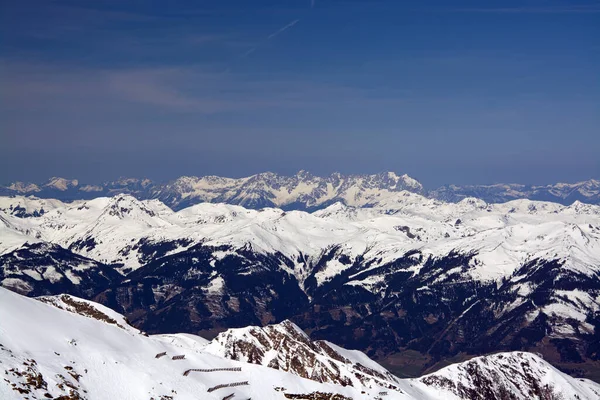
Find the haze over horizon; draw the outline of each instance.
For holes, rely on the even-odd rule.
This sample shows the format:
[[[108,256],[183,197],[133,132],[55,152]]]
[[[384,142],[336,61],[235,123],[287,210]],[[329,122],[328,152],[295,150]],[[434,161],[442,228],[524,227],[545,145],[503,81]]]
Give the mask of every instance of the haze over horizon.
[[[290,176],[303,168],[316,175],[377,173],[385,170],[408,174],[430,189],[445,184],[523,183],[538,184],[581,181],[600,177],[600,77],[600,4],[595,1],[568,2],[554,1],[468,1],[424,1],[420,2],[324,0],[254,1],[174,1],[167,3],[107,0],[91,3],[74,0],[0,0],[0,182],[45,180],[54,175],[89,182],[113,180],[122,175],[164,181],[187,175],[247,176],[267,170]]]

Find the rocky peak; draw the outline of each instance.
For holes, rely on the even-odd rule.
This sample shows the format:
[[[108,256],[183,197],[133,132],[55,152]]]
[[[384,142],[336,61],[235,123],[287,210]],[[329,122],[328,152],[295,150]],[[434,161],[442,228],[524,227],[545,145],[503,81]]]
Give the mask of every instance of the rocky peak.
[[[8,189],[18,193],[32,193],[39,192],[41,189],[36,184],[23,182],[15,182],[6,187]]]
[[[155,212],[150,209],[144,204],[131,195],[124,194],[120,194],[112,198],[105,211],[110,215],[122,219],[127,216],[132,217],[139,215],[151,217],[155,217]]]
[[[523,352],[510,352],[478,357],[462,363],[452,365],[432,374],[423,377],[418,380],[430,387],[451,392],[461,399],[474,400],[497,400],[512,399],[516,400],[539,399],[584,399],[600,398],[599,386],[585,379],[573,379],[562,373],[535,354]]]
[[[238,361],[267,366],[274,369],[281,370],[312,380],[357,387],[380,387],[395,390],[397,386],[397,379],[385,369],[367,358],[364,354],[356,351],[347,351],[325,341],[313,341],[297,326],[288,319],[281,323],[264,327],[251,327],[228,330],[220,334],[206,346],[206,351],[219,356]]]
[[[44,188],[52,189],[61,191],[65,191],[71,188],[77,187],[79,185],[79,181],[75,179],[71,180],[59,177],[52,177],[44,186]]]

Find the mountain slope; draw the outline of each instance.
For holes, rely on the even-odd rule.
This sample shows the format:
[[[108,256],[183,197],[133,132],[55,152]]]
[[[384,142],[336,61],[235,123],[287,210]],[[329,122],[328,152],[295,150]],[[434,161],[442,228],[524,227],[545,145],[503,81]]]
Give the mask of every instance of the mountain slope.
[[[501,353],[483,357],[479,357],[463,363],[452,365],[418,380],[432,387],[444,388],[460,398],[473,400],[530,399],[595,399],[600,398],[600,386],[583,379],[573,379],[548,366],[546,362],[538,356],[530,353],[514,352],[510,353]]]
[[[315,382],[260,366],[249,366],[205,353],[172,345],[159,338],[148,337],[108,322],[104,319],[80,315],[13,294],[0,288],[0,318],[2,325],[0,332],[0,365],[3,371],[3,378],[0,382],[0,397],[4,399],[21,399],[25,395],[32,399],[54,398],[95,399],[123,398],[134,399],[197,399],[199,395],[207,399],[220,399],[232,393],[238,398],[286,399],[285,393],[274,389],[279,386],[286,387],[286,392],[299,393],[324,392],[358,398],[361,394],[353,388]],[[183,374],[187,369],[241,368],[241,371],[230,371]],[[249,385],[218,389],[209,393],[208,389],[222,384],[248,381]],[[171,360],[172,355],[185,355],[185,360]],[[154,358],[164,352],[168,353],[165,357]]]
[[[120,281],[122,277],[114,268],[76,254],[55,244],[41,242],[31,244],[27,243],[11,252],[0,255],[0,279],[1,285],[19,293],[31,296],[37,296],[46,294],[67,293],[89,297]]]
[[[4,371],[0,386],[0,397],[7,400],[24,398],[35,399],[55,398],[70,399],[107,399],[111,398],[179,400],[192,399],[245,399],[250,397],[264,399],[370,399],[385,398],[402,400],[481,399],[484,393],[487,399],[534,399],[561,398],[595,399],[600,391],[600,385],[584,380],[576,380],[559,372],[540,359],[530,354],[512,353],[478,358],[467,363],[455,365],[420,379],[396,380],[397,388],[345,386],[305,379],[293,374],[258,365],[239,362],[216,356],[204,350],[205,342],[190,335],[147,336],[123,325],[127,322],[121,316],[101,306],[68,296],[35,300],[23,297],[0,288],[0,368]],[[347,356],[351,360],[359,359],[380,372],[384,369],[357,353],[330,346],[328,354],[338,358]],[[287,339],[291,333],[288,328],[272,327]],[[182,360],[172,360],[175,355],[183,356]],[[290,339],[302,334],[298,330]]]

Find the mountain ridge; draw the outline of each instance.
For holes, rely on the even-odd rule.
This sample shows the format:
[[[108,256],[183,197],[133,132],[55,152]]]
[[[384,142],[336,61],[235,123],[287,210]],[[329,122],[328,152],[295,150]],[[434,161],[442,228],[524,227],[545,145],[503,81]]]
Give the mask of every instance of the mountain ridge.
[[[103,196],[113,196],[117,194],[130,194],[141,200],[158,199],[176,211],[201,202],[220,202],[239,205],[249,208],[276,207],[288,210],[301,210],[312,211],[323,208],[338,201],[351,206],[368,207],[403,190],[424,195],[430,198],[457,203],[464,198],[475,197],[490,203],[501,203],[517,199],[525,199],[556,202],[565,205],[578,201],[591,204],[600,204],[600,181],[593,179],[570,184],[562,183],[543,185],[503,184],[479,185],[446,185],[427,191],[422,184],[410,176],[389,172],[367,175],[344,175],[336,172],[322,178],[303,170],[291,176],[267,172],[241,178],[230,178],[215,176],[183,176],[167,182],[154,182],[148,179],[126,178],[100,183],[85,184],[76,179],[69,179],[54,177],[44,183],[15,182],[0,187],[0,195],[31,195],[43,198],[53,198],[65,201],[83,200]]]
[[[37,299],[26,298],[0,287],[0,318],[3,324],[0,333],[0,368],[4,371],[0,386],[0,397],[7,400],[56,398],[81,400],[107,398],[182,400],[202,398],[209,400],[240,398],[322,400],[376,399],[405,400],[513,400],[561,398],[593,399],[600,394],[600,385],[588,380],[574,378],[562,373],[534,354],[518,352],[503,353],[475,358],[464,363],[454,364],[435,373],[413,379],[398,379],[360,352],[347,350],[332,344],[312,342],[299,328],[288,321],[282,324],[227,331],[222,336],[236,339],[207,341],[203,338],[187,334],[154,335],[150,336],[131,327],[123,316],[101,305],[69,295],[50,296]],[[261,365],[250,360],[235,361],[230,346],[234,341],[244,354],[266,354],[274,356],[273,345],[277,347],[278,365],[293,365],[304,369],[285,369]],[[259,330],[252,338],[247,335],[254,330]],[[346,368],[354,374],[347,377]],[[263,335],[268,332],[272,341]],[[228,356],[218,355],[224,350]]]
[[[31,295],[49,295],[64,291],[93,299],[127,316],[140,329],[152,333],[167,333],[166,329],[213,336],[229,328],[276,323],[288,319],[306,331],[312,339],[333,341],[366,352],[370,357],[392,363],[419,353],[419,371],[434,368],[453,356],[486,354],[493,351],[529,350],[539,352],[559,367],[582,376],[593,376],[600,361],[600,207],[576,202],[570,206],[518,199],[504,204],[489,204],[471,197],[456,203],[446,203],[402,190],[397,196],[370,208],[351,207],[338,203],[313,213],[267,208],[255,210],[236,205],[203,203],[175,212],[157,200],[140,200],[128,195],[67,203],[0,196],[0,280],[4,286]],[[11,215],[10,211],[26,203],[29,216]],[[43,213],[30,212],[51,204],[54,208]],[[85,288],[85,282],[98,282]]]

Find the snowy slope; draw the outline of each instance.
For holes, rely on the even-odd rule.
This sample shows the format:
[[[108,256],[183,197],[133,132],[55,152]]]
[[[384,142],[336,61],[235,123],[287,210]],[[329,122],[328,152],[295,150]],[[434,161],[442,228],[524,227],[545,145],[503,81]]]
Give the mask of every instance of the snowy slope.
[[[234,392],[236,398],[285,399],[284,392],[275,390],[274,387],[286,387],[285,393],[309,393],[319,391],[327,393],[339,393],[348,397],[358,398],[361,394],[352,388],[319,383],[261,366],[252,366],[214,356],[199,350],[185,349],[156,338],[143,335],[110,323],[55,308],[48,304],[19,296],[0,288],[0,360],[4,378],[0,383],[0,398],[5,399],[21,399],[25,393],[32,399],[44,399],[47,392],[53,397],[78,393],[83,399],[146,399],[153,398],[196,399],[200,396],[206,399],[219,399]],[[219,389],[208,394],[207,389],[220,384],[249,381],[249,386]],[[186,376],[182,375],[187,369],[236,368],[242,371],[193,372]],[[185,355],[185,360],[171,360],[172,355]],[[157,359],[155,355],[164,352],[168,355]],[[366,398],[375,398],[373,393]],[[398,395],[389,398],[403,398]]]
[[[571,206],[522,200],[501,204],[490,204],[474,199],[465,199],[455,204],[431,200],[410,192],[398,192],[393,200],[386,201],[373,208],[352,208],[338,203],[312,214],[298,211],[284,212],[278,209],[249,210],[238,206],[204,203],[174,213],[157,200],[141,201],[126,195],[80,202],[53,209],[36,218],[20,218],[4,215],[0,253],[14,249],[20,237],[22,242],[42,240],[58,244],[84,256],[106,263],[123,264],[124,269],[135,269],[157,256],[184,250],[195,244],[226,245],[239,249],[251,243],[253,250],[264,253],[281,253],[291,259],[319,257],[322,252],[337,246],[352,260],[359,256],[377,261],[373,267],[392,260],[413,249],[434,256],[446,255],[451,250],[477,253],[470,275],[477,279],[497,279],[511,274],[522,264],[537,258],[565,260],[565,268],[580,270],[596,270],[600,256],[600,207],[575,203]],[[327,265],[316,278],[321,282],[335,276],[343,267],[333,262],[330,269]],[[151,251],[154,244],[171,242],[171,248],[163,254]],[[25,198],[0,198],[2,202],[20,204]]]
[[[202,343],[189,336],[173,336],[178,339],[174,342],[165,337],[149,337],[121,325],[112,323],[110,319],[124,322],[121,317],[100,306],[71,297],[38,301],[15,294],[0,288],[0,368],[4,371],[0,386],[0,398],[5,399],[40,399],[56,397],[90,399],[221,399],[233,393],[233,399],[287,399],[330,399],[333,394],[339,395],[336,399],[374,399],[378,398],[411,400],[458,399],[500,399],[505,387],[519,399],[548,399],[541,396],[551,390],[553,395],[585,400],[598,398],[600,386],[590,381],[576,380],[559,372],[537,357],[521,353],[500,354],[449,367],[421,379],[397,380],[397,390],[379,387],[372,389],[321,383],[268,367],[239,362],[216,356],[205,351]],[[334,348],[349,359],[365,361],[363,355]],[[221,384],[247,381],[248,385],[207,390]],[[196,371],[185,372],[192,369],[222,369],[235,369],[208,372]],[[173,355],[184,355],[184,360],[172,360]],[[364,363],[382,370],[375,363]],[[84,312],[79,304],[87,304]],[[166,352],[165,356],[155,357]]]
[[[59,208],[64,208],[65,204],[59,200],[51,199],[42,199],[31,196],[29,197],[19,196],[13,197],[0,197],[0,211],[6,214],[22,218],[40,216],[49,211]]]

